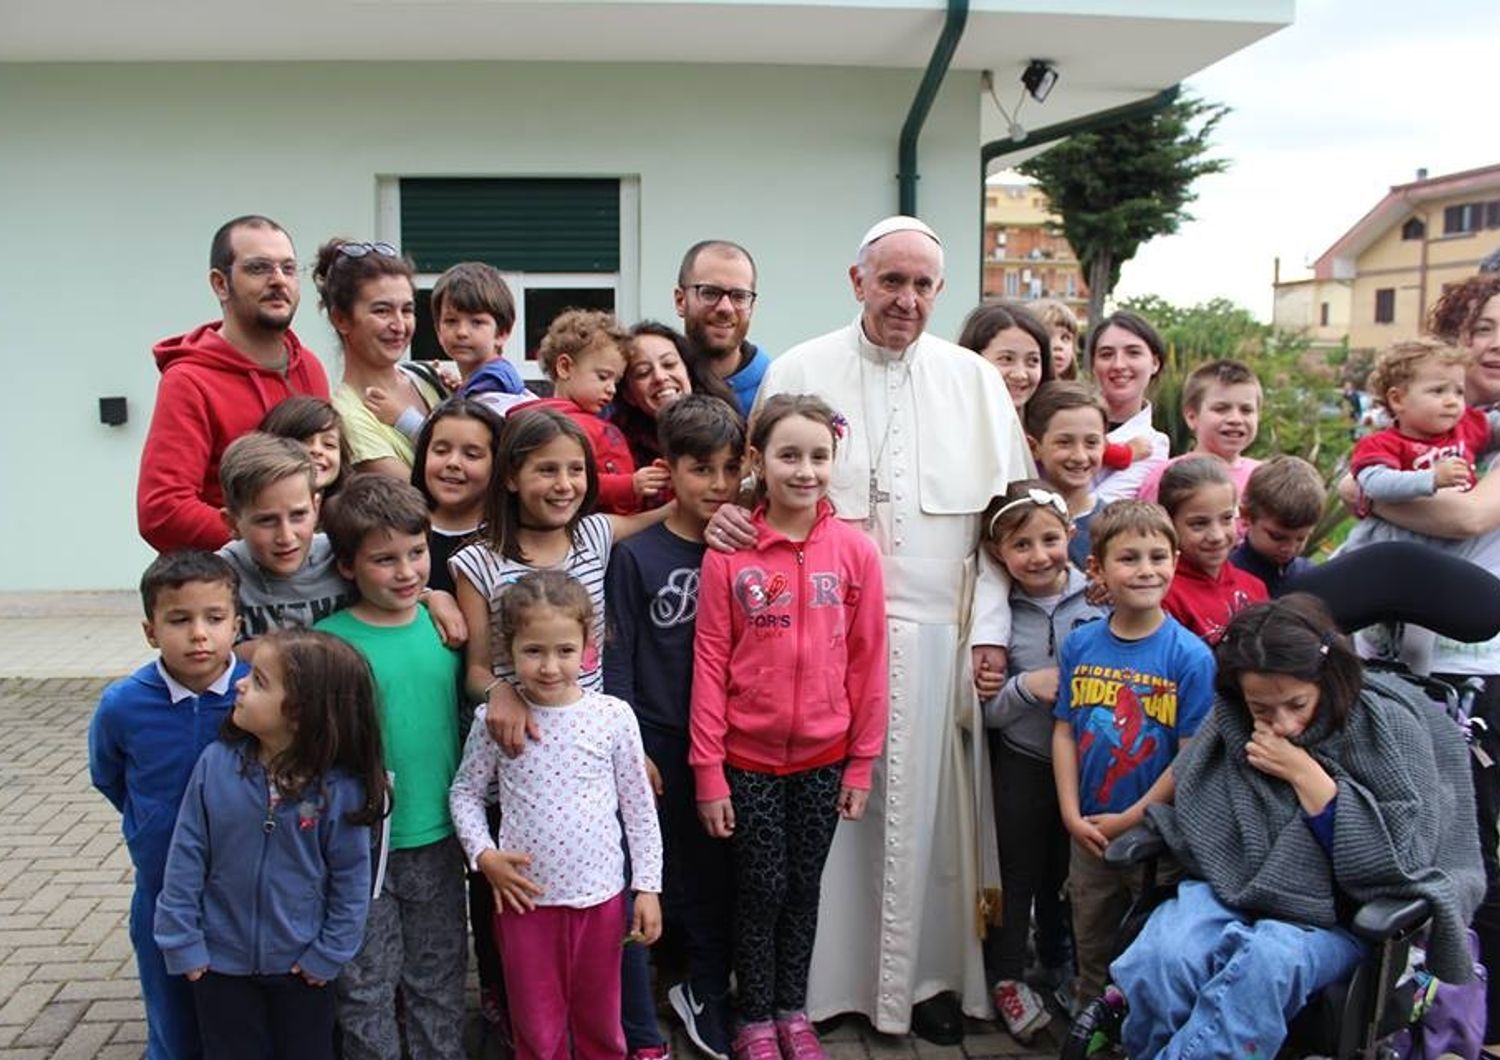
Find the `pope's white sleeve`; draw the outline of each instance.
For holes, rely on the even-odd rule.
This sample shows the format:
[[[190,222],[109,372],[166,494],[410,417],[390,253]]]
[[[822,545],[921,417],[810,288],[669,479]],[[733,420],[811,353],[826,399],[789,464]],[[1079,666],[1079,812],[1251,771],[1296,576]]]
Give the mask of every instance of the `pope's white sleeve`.
[[[978,552],[977,576],[973,604],[970,647],[984,645],[1008,647],[1011,629],[1011,613],[1009,605],[1010,578],[1002,565],[995,561],[983,547]]]

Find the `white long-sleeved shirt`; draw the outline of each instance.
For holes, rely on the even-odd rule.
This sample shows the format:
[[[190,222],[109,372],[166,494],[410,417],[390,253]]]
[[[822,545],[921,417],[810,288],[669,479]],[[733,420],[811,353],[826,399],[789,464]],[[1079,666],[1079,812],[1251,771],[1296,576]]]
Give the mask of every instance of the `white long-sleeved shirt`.
[[[584,693],[580,701],[562,707],[532,706],[541,739],[528,742],[519,757],[507,758],[489,736],[481,712],[472,726],[450,793],[450,811],[471,868],[487,848],[526,854],[532,858],[527,874],[542,890],[538,905],[587,908],[612,898],[626,887],[619,820],[623,819],[632,867],[631,889],[641,892],[661,892],[662,842],[641,739],[633,712],[623,701],[600,693]],[[498,776],[502,819],[498,836],[490,836],[485,816],[485,792]]]

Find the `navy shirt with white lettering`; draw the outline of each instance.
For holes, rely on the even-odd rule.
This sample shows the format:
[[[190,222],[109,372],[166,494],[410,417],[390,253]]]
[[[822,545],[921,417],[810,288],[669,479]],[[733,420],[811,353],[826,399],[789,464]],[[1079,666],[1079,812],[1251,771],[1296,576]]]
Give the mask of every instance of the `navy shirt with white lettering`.
[[[700,571],[705,550],[704,543],[684,540],[661,523],[615,545],[606,577],[607,628],[604,657],[604,691],[631,704],[641,725],[686,737],[689,723],[694,636]]]

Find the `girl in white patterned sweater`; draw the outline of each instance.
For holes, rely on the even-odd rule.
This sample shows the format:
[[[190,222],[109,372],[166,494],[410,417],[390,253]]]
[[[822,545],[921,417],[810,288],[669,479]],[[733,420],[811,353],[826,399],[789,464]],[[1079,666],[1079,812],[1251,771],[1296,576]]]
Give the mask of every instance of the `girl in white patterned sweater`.
[[[500,639],[542,738],[519,757],[506,757],[492,740],[481,716],[472,727],[449,797],[453,820],[471,866],[484,874],[496,893],[498,931],[518,1060],[566,1055],[569,1034],[577,1060],[624,1057],[626,1048],[620,1021],[620,935],[627,885],[635,892],[631,935],[650,945],[660,935],[661,840],[639,732],[631,707],[618,699],[579,688],[578,678],[592,626],[592,602],[580,582],[556,570],[525,575],[511,586],[500,605]],[[498,777],[502,818],[498,836],[490,836],[484,810],[485,792]],[[626,881],[620,824],[622,820],[634,878]]]

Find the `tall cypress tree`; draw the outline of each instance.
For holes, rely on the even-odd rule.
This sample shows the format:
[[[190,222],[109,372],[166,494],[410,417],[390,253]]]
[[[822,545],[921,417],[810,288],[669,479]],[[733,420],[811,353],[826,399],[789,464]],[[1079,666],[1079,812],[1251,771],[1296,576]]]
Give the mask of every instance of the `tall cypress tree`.
[[[1071,137],[1023,164],[1019,170],[1036,181],[1061,219],[1061,230],[1081,262],[1089,290],[1089,321],[1101,319],[1104,300],[1117,284],[1121,266],[1135,255],[1140,245],[1156,236],[1173,233],[1192,216],[1185,209],[1196,197],[1191,187],[1199,176],[1225,171],[1228,161],[1208,157],[1211,133],[1230,108],[1184,96],[1155,113]]]

